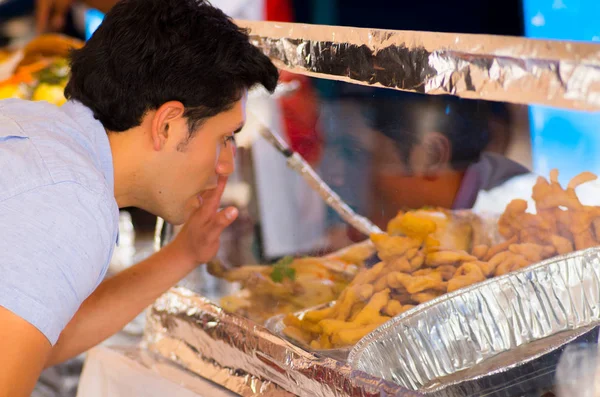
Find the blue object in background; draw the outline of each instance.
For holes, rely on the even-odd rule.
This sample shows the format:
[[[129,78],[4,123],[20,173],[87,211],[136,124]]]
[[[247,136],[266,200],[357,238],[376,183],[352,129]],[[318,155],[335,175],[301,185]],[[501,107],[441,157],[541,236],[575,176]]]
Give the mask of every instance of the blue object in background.
[[[101,12],[95,9],[88,9],[85,14],[85,40],[87,41],[91,37],[95,30],[99,27],[102,22],[104,18],[104,13]]]
[[[573,176],[585,170],[600,173],[600,112],[590,112],[572,111],[540,106],[530,106],[533,164],[535,172],[546,176],[552,168],[559,168],[561,182],[565,183]],[[526,36],[532,38],[589,41],[600,41],[600,0],[523,0],[525,29]]]

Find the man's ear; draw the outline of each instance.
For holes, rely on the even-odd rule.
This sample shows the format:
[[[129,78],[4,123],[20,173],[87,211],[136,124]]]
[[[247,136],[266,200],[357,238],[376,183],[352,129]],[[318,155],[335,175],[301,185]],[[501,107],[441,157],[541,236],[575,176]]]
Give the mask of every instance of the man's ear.
[[[438,132],[429,132],[423,139],[422,143],[427,154],[426,174],[434,175],[445,169],[449,166],[451,159],[451,154],[452,150],[451,143],[446,136]]]
[[[185,109],[184,105],[178,101],[169,101],[160,106],[154,113],[151,125],[151,137],[154,150],[160,150],[165,147],[166,142],[169,138],[169,125],[183,116]]]

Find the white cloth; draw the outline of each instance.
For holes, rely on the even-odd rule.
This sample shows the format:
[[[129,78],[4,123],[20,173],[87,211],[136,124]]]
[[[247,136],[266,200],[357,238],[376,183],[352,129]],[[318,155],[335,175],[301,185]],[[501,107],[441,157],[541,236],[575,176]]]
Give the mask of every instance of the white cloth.
[[[171,365],[163,363],[153,362],[149,365],[139,358],[139,354],[144,354],[142,349],[125,350],[102,347],[97,347],[88,352],[82,375],[80,380],[77,397],[133,397],[137,396],[154,397],[176,396],[181,397],[233,397],[235,394],[209,381]]]

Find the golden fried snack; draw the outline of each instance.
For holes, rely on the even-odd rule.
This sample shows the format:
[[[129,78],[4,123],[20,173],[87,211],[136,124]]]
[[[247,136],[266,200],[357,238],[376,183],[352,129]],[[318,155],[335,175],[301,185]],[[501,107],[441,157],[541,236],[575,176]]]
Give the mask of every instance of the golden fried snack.
[[[495,276],[501,276],[528,266],[531,264],[526,258],[521,255],[515,254],[509,252],[505,259],[497,266],[495,272]]]
[[[313,340],[310,344],[311,348],[319,350],[324,349],[331,349],[333,346],[328,335],[324,334],[323,334],[317,339]]]
[[[500,234],[507,239],[511,238],[517,234],[521,227],[519,220],[526,212],[528,205],[526,200],[516,199],[510,202],[499,219],[498,226]],[[494,256],[489,254],[488,254],[488,256]]]
[[[440,273],[443,281],[449,281],[455,274],[457,270],[458,269],[454,266],[450,265],[445,265],[435,268],[434,272],[436,272]]]
[[[483,260],[490,248],[489,246],[485,245],[478,245],[473,247],[471,254],[475,257],[480,260]]]
[[[392,288],[404,287],[409,294],[415,294],[427,290],[433,290],[446,291],[446,284],[442,278],[442,274],[438,272],[433,272],[427,275],[419,276],[414,276],[398,272],[392,272],[387,276],[388,285]]]
[[[394,300],[390,300],[387,304],[383,310],[383,312],[387,315],[391,317],[395,317],[403,312],[403,306],[400,301]]]
[[[598,179],[598,178],[595,174],[585,171],[587,172],[583,172],[572,178],[567,187],[567,189],[573,189],[573,190],[582,184],[593,181]],[[558,170],[554,170],[552,171],[556,171]]]
[[[310,322],[317,323],[323,319],[329,316],[333,313],[335,307],[331,306],[323,309],[309,311],[304,314],[303,320],[309,321]],[[290,315],[293,317],[297,319],[297,317],[293,315]],[[285,321],[284,319],[284,324],[288,324]]]
[[[435,268],[425,268],[416,271],[411,274],[414,276],[426,276],[438,270]]]
[[[354,285],[367,284],[373,283],[378,278],[380,273],[383,271],[386,266],[385,262],[380,262],[375,265],[371,269],[365,268],[360,271],[351,283],[350,285]]]
[[[388,321],[391,317],[384,316],[380,316],[375,322],[355,328],[343,329],[336,333],[332,334],[331,339],[332,343],[338,346],[346,346],[355,344],[366,335],[371,332],[377,328],[382,324]]]
[[[434,251],[436,247],[437,248],[441,247],[441,242],[437,239],[431,236],[428,236],[425,240],[425,247],[426,247],[428,251]]]
[[[348,316],[348,321],[353,322],[361,311],[362,311],[367,304],[367,302],[357,302],[353,307],[349,317]]]
[[[415,260],[410,261],[405,257],[401,257],[397,256],[387,261],[387,267],[392,270],[397,271],[411,273],[418,269],[422,266],[422,260],[420,261],[413,258]],[[422,256],[419,257],[422,258]]]
[[[374,291],[377,292],[387,289],[389,287],[387,278],[389,274],[389,273],[386,275],[381,277],[375,282],[374,287]]]
[[[399,216],[398,216],[388,223],[388,234],[399,234],[423,241],[427,236],[435,232],[437,227],[435,222],[430,219],[419,216],[413,212],[409,212]]]
[[[420,248],[413,248],[411,249],[410,249],[406,252],[405,257],[408,261],[410,261],[414,258],[416,257],[420,250],[418,249]]]
[[[488,261],[489,271],[493,273],[495,273],[497,267],[501,264],[507,259],[508,259],[512,256],[511,255],[510,251],[504,251],[497,254]]]
[[[332,313],[338,320],[346,320],[351,312],[352,308],[355,303],[368,300],[372,296],[374,289],[372,285],[368,284],[363,284],[361,285],[356,285],[348,287],[340,297],[339,301],[334,306]]]
[[[532,243],[523,243],[519,244],[513,244],[509,246],[509,251],[517,254],[521,255],[531,262],[539,262],[543,260],[552,256],[556,251],[554,247],[550,245],[546,246],[541,245]]]
[[[538,244],[545,245],[549,244],[550,238],[553,234],[551,230],[544,230],[537,228],[526,228],[522,229],[519,233],[519,242],[526,242]]]
[[[430,290],[410,295],[411,300],[419,304],[427,302],[436,298],[444,294],[443,292],[439,291],[433,291]]]
[[[493,275],[495,270],[496,266],[492,264],[490,264],[490,262],[481,261],[478,261],[474,262],[470,262],[465,264],[473,264],[479,267],[485,277],[489,277]]]
[[[439,251],[437,252],[432,252],[427,254],[425,262],[427,266],[436,267],[446,265],[453,265],[458,263],[476,261],[478,258],[474,257],[463,251]]]
[[[503,251],[506,251],[510,245],[518,242],[518,236],[514,236],[509,239],[503,242],[491,247],[490,248],[486,254],[484,258],[485,261],[489,261],[492,258],[497,254]]]
[[[287,325],[283,330],[284,335],[294,340],[302,342],[306,344],[311,344],[312,337],[311,333],[292,325]]]
[[[448,293],[476,283],[485,280],[486,278],[482,270],[477,264],[473,263],[465,263],[458,268],[456,273],[454,277],[448,282]]]
[[[374,294],[371,298],[368,304],[362,309],[353,322],[354,323],[362,325],[366,325],[372,323],[372,320],[380,316],[380,312],[387,304],[389,300],[390,291],[391,290],[387,289]]]
[[[559,255],[563,255],[569,253],[573,251],[573,243],[568,239],[558,235],[555,234],[550,237],[550,240],[556,251]]]
[[[378,254],[381,259],[385,261],[397,256],[401,256],[411,249],[420,247],[421,241],[408,237],[396,236],[392,236],[385,234],[371,234],[371,240],[377,249]]]
[[[598,212],[596,207],[582,206],[580,209],[566,212],[568,213],[560,217],[559,222],[563,224],[568,229],[572,236],[576,250],[580,250],[592,247],[598,244],[595,238],[593,221],[598,218]]]
[[[410,296],[406,290],[400,289],[392,289],[392,291],[390,295],[390,300],[395,300],[405,305],[409,303],[411,301]]]
[[[425,261],[425,255],[421,250],[415,257],[411,259],[410,264],[411,269],[418,269],[422,267],[424,265]]]
[[[542,210],[556,208],[562,206],[568,209],[577,209],[581,207],[581,204],[576,195],[574,189],[564,190],[556,180],[549,183],[544,177],[538,177],[537,181],[532,190],[532,199],[535,201],[537,210]]]

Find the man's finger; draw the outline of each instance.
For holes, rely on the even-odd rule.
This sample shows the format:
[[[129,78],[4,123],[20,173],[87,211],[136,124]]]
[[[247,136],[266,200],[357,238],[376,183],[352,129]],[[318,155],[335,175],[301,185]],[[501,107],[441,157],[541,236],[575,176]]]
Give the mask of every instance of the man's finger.
[[[51,4],[51,0],[36,0],[36,29],[38,33],[42,33],[46,31],[48,25],[50,14]]]
[[[212,224],[212,228],[209,233],[218,237],[222,232],[222,231],[230,225],[238,218],[239,212],[235,207],[229,207],[220,211],[214,216]]]
[[[216,212],[219,207],[221,198],[227,183],[228,177],[220,176],[218,180],[217,186],[214,190],[209,191],[202,195],[203,200],[204,214],[212,214]]]

